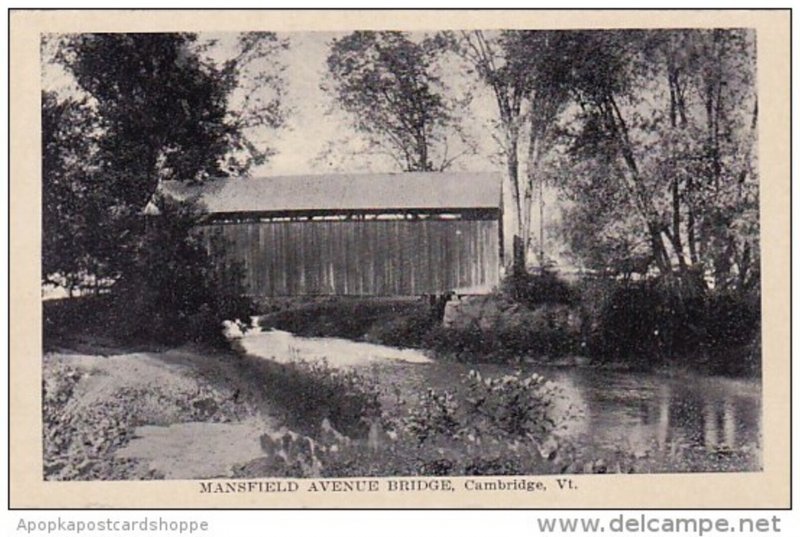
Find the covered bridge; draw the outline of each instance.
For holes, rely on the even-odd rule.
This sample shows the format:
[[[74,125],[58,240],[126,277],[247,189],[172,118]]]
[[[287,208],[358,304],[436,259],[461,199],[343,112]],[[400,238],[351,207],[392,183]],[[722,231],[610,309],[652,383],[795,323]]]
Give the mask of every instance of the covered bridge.
[[[498,284],[503,254],[501,176],[493,173],[399,173],[395,174],[349,174],[216,179],[197,186],[168,181],[162,185],[163,193],[181,199],[197,199],[207,214],[202,223],[202,234],[211,253],[223,260],[239,261],[244,270],[245,287],[250,295],[265,297],[311,295],[408,296],[450,292],[485,293]]]

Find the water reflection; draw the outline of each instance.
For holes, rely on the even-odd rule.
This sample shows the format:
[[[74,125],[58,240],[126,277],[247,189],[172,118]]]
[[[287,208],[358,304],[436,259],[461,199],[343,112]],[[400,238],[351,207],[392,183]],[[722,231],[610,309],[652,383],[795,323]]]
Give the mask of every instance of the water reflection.
[[[761,390],[757,381],[684,374],[674,377],[661,375],[596,371],[583,369],[551,370],[550,375],[563,387],[565,398],[578,411],[565,433],[569,436],[598,446],[623,448],[635,453],[642,453],[654,450],[673,457],[679,457],[699,448],[716,457],[723,457],[742,451],[756,455],[760,451],[761,413]],[[754,459],[753,465],[761,464]]]
[[[666,467],[680,471],[754,470],[761,468],[761,387],[758,379],[734,379],[690,374],[670,375],[599,370],[594,368],[551,368],[527,366],[529,370],[538,372],[553,380],[563,395],[557,402],[556,413],[562,416],[565,427],[561,434],[591,453],[606,449],[619,450],[648,460],[652,458],[669,463],[654,468]],[[380,384],[390,387],[383,402],[389,413],[397,403],[394,391],[412,399],[415,394],[424,393],[428,388],[459,390],[459,378],[476,368],[484,375],[501,375],[516,371],[516,366],[467,365],[444,361],[431,361],[417,352],[327,338],[301,338],[277,332],[254,334],[242,340],[246,352],[281,361],[326,357],[333,367],[370,367],[379,377]]]
[[[669,375],[607,371],[585,368],[547,368],[535,367],[536,371],[552,379],[560,387],[562,395],[556,406],[556,413],[566,419],[562,435],[584,446],[623,451],[643,457],[655,457],[666,460],[687,471],[714,470],[755,470],[761,468],[761,389],[758,380],[711,377],[694,374]],[[454,364],[434,363],[396,371],[397,376],[390,382],[418,390],[421,386],[443,389],[456,389],[454,368],[465,374],[471,367]],[[511,368],[488,365],[476,367],[485,375],[508,373]],[[736,464],[726,466],[725,461],[738,457]]]

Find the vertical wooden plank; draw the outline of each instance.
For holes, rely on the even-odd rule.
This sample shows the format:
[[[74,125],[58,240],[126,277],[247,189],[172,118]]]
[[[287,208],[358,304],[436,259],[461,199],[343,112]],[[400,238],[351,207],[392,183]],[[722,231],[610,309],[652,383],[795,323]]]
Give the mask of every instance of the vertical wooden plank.
[[[477,284],[476,269],[478,260],[477,257],[477,244],[480,239],[480,233],[479,222],[473,221],[468,221],[468,239],[465,245],[467,256],[465,265],[466,281],[465,285],[472,287]]]
[[[428,258],[431,265],[431,269],[430,276],[432,285],[431,288],[431,293],[437,293],[441,284],[439,276],[442,268],[441,253],[442,246],[439,240],[439,222],[430,222],[430,254]]]
[[[324,222],[325,258],[326,256],[325,268],[326,294],[335,294],[334,266],[335,262],[334,255],[333,256],[334,249],[332,244],[334,239],[332,231],[332,222]]]
[[[397,295],[402,293],[402,274],[403,270],[404,256],[401,233],[402,233],[402,222],[396,219],[393,223],[393,229],[394,261],[394,269],[392,272],[392,294]]]
[[[358,288],[359,295],[363,296],[367,294],[367,278],[371,269],[370,264],[370,257],[367,253],[367,239],[365,222],[362,220],[358,222],[357,229],[357,258],[359,259],[361,266],[361,270],[359,271]]]
[[[325,294],[334,294],[334,267],[333,248],[332,244],[333,239],[331,227],[331,222],[323,222],[324,235],[325,269],[325,276],[326,287]]]
[[[358,246],[356,233],[358,222],[355,220],[348,223],[348,294],[354,295],[358,295],[358,281],[361,271],[361,266],[359,262],[357,247]]]
[[[387,243],[386,222],[374,221],[374,248],[377,265],[375,272],[376,281],[373,292],[377,295],[386,294],[386,276],[387,254],[388,247]]]
[[[418,221],[410,221],[407,226],[406,248],[409,253],[409,262],[408,295],[417,295],[417,274],[419,269],[420,255],[419,249],[420,239]]]
[[[254,253],[252,248],[253,240],[254,224],[248,223],[244,225],[244,230],[242,246],[245,254],[247,276],[249,283],[248,288],[252,293],[257,287],[257,280],[255,273]]]
[[[406,246],[404,238],[406,223],[405,221],[397,220],[395,229],[396,234],[398,257],[398,264],[395,270],[395,295],[402,295],[405,291],[407,267],[407,253],[405,249]]]
[[[268,230],[269,244],[269,269],[269,282],[270,296],[277,296],[278,290],[277,285],[278,277],[277,262],[279,254],[279,249],[276,233],[276,225],[271,222],[266,224]]]
[[[346,295],[350,294],[350,276],[353,268],[350,266],[351,256],[349,251],[350,239],[351,222],[345,221],[340,224],[341,237],[340,244],[340,248],[342,256],[342,262],[343,266],[342,275],[342,280],[343,294]]]
[[[463,286],[463,282],[465,275],[465,258],[464,245],[467,238],[466,234],[467,230],[467,226],[465,226],[466,221],[456,221],[455,223],[453,236],[454,244],[454,257],[455,279],[454,287],[457,288]]]
[[[282,296],[289,295],[288,288],[288,278],[287,274],[289,262],[288,255],[289,247],[286,226],[282,223],[276,223],[276,230],[279,242],[278,255],[279,253],[277,268],[280,274],[279,293]]]
[[[329,222],[329,228],[331,235],[331,251],[333,262],[333,293],[337,295],[341,294],[343,286],[342,282],[343,270],[343,266],[341,244],[341,228],[339,227],[340,221]]]
[[[499,285],[499,272],[501,265],[500,235],[496,226],[502,225],[502,222],[490,222],[487,226],[487,251],[486,253],[487,261],[485,265],[487,270],[486,281],[491,285]]]
[[[261,222],[261,233],[262,239],[261,246],[261,250],[264,260],[264,268],[262,288],[262,292],[264,296],[274,296],[274,241],[272,235],[272,224],[268,222]]]
[[[307,225],[309,237],[309,256],[308,263],[309,267],[308,280],[308,290],[310,295],[318,294],[319,290],[318,279],[319,272],[318,267],[318,261],[320,256],[318,251],[319,249],[317,239],[317,224],[310,220]]]
[[[483,285],[487,284],[485,270],[487,261],[486,252],[487,241],[489,238],[487,231],[489,231],[489,226],[487,226],[485,222],[478,222],[477,228],[479,232],[477,236],[476,249],[476,274],[475,279],[477,285]]]

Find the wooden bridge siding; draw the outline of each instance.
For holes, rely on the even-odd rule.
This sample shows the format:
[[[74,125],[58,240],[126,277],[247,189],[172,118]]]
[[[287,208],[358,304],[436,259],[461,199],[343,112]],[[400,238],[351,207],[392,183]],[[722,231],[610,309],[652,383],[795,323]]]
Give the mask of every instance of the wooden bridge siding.
[[[381,295],[408,296],[444,292],[452,289],[497,284],[499,279],[498,221],[493,220],[376,220],[359,221],[261,222],[205,225],[203,233],[211,250],[224,248],[225,252],[216,252],[228,261],[237,260],[243,264],[246,289],[254,296],[330,295]],[[224,240],[218,244],[209,239],[217,235]]]

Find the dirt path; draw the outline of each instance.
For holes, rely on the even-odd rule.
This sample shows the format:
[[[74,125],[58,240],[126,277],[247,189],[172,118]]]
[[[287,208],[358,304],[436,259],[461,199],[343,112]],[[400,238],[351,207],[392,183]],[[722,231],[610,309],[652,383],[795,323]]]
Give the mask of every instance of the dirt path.
[[[44,360],[45,479],[52,480],[143,479],[193,479],[231,476],[233,468],[263,456],[261,435],[279,430],[278,413],[268,398],[260,379],[265,373],[258,364],[265,359],[282,363],[326,360],[332,368],[362,367],[378,364],[418,364],[432,361],[420,352],[334,338],[306,338],[279,331],[259,332],[253,331],[232,343],[241,353],[210,351],[206,348],[190,347],[160,351],[131,352],[103,347],[92,341],[76,344],[70,350],[46,353]]]
[[[275,429],[276,424],[258,380],[238,363],[238,357],[231,353],[216,353],[200,348],[185,347],[161,352],[58,352],[47,353],[44,358],[45,479],[109,479],[204,478],[230,475],[230,467],[261,455],[259,435]]]

